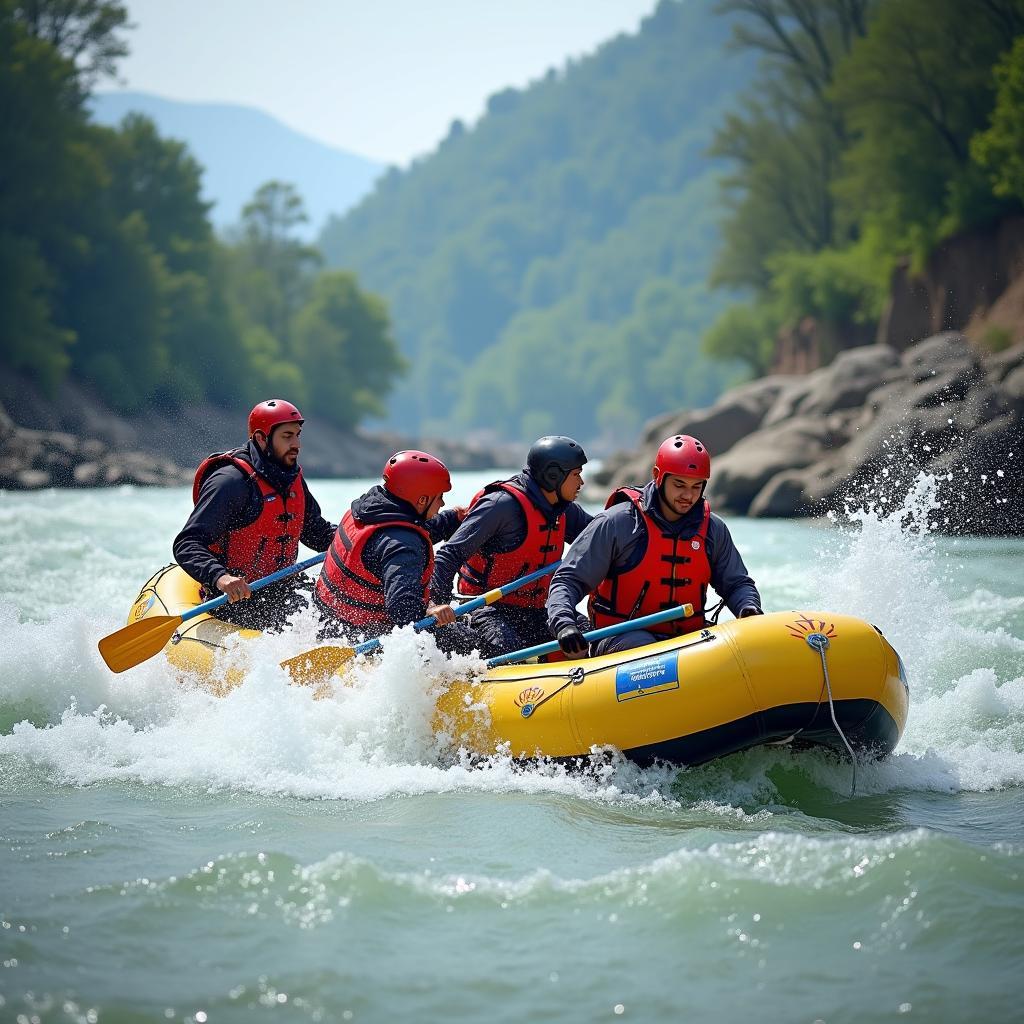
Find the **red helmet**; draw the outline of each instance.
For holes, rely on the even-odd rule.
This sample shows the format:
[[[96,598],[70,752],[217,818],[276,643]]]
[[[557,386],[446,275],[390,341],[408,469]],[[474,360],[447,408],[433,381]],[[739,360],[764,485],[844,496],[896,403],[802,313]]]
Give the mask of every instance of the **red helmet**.
[[[660,445],[654,462],[653,479],[659,487],[665,475],[673,475],[708,480],[711,473],[711,461],[708,451],[700,441],[690,435],[676,435],[667,439]]]
[[[288,401],[280,399],[272,399],[257,404],[250,413],[248,419],[248,427],[249,437],[253,436],[255,432],[260,431],[269,436],[274,427],[281,424],[291,422],[303,423],[304,419],[297,407]]]
[[[409,450],[396,453],[388,461],[383,470],[384,487],[392,494],[415,505],[422,496],[432,497],[451,490],[452,486],[448,469],[439,459],[423,451]]]

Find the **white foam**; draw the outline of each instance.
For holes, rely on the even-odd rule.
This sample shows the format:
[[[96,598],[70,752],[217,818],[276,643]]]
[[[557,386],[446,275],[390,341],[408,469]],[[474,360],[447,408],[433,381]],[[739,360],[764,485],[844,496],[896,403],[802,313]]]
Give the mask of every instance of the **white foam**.
[[[480,668],[467,658],[447,663],[427,635],[401,631],[385,641],[383,657],[355,665],[350,682],[324,701],[289,683],[277,662],[317,644],[312,616],[301,616],[280,636],[263,638],[235,655],[252,663],[244,684],[224,699],[181,684],[161,656],[116,677],[101,663],[96,639],[120,627],[134,591],[156,565],[188,508],[188,492],[123,491],[4,495],[0,501],[0,580],[0,712],[21,721],[0,739],[0,756],[20,758],[59,780],[80,785],[135,780],[155,785],[290,795],[303,798],[373,800],[395,795],[463,791],[546,793],[659,811],[683,805],[708,816],[750,818],[779,803],[778,773],[794,769],[837,795],[849,789],[849,765],[829,754],[765,748],[681,773],[668,769],[642,771],[619,758],[596,756],[589,772],[573,772],[549,762],[526,768],[500,753],[478,766],[447,749],[432,728],[435,695],[446,680]],[[1024,778],[1023,640],[1017,635],[1021,597],[1013,592],[992,600],[990,584],[964,589],[957,544],[934,534],[936,481],[922,475],[903,499],[850,511],[839,530],[769,523],[765,556],[780,560],[773,593],[802,606],[854,613],[878,625],[902,655],[910,676],[912,705],[907,732],[896,755],[883,764],[860,766],[857,788],[863,794],[904,790],[979,791],[1020,784]],[[760,523],[741,522],[744,557],[757,565]],[[819,547],[818,560],[786,552],[792,539]],[[999,616],[984,614],[998,604]]]

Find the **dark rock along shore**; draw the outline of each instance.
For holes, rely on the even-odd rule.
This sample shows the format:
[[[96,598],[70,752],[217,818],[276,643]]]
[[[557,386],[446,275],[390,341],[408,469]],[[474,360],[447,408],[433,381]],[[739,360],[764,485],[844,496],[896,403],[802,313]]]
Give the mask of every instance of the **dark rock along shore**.
[[[62,383],[53,399],[43,395],[29,379],[5,370],[0,381],[0,490],[30,490],[51,487],[88,487],[126,484],[177,486],[191,483],[194,469],[205,455],[245,443],[245,415],[207,406],[178,410],[149,409],[133,418],[115,415],[82,384],[71,380]],[[391,454],[404,448],[423,447],[439,455],[453,471],[518,465],[523,453],[494,446],[477,446],[438,439],[417,441],[386,433],[345,432],[313,417],[304,428],[301,462],[307,477],[376,477]]]
[[[936,526],[949,533],[1024,535],[1024,344],[981,357],[962,334],[950,331],[929,337],[900,353],[887,345],[871,345],[842,351],[832,363],[807,375],[765,377],[727,392],[709,409],[671,414],[651,421],[645,428],[640,449],[610,458],[594,480],[609,487],[647,482],[659,442],[674,433],[692,434],[706,443],[713,457],[713,474],[707,494],[716,511],[760,517],[814,516],[875,494],[873,501],[900,500],[921,470],[936,476],[941,507],[935,514]]]

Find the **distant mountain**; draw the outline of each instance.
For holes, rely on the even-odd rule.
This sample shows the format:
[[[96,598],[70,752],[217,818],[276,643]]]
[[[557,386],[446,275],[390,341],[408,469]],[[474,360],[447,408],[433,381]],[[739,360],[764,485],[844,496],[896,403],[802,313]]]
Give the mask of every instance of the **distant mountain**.
[[[176,101],[141,92],[99,93],[91,99],[94,119],[101,124],[116,126],[128,112],[140,112],[153,120],[162,135],[184,141],[206,171],[203,178],[205,199],[215,203],[210,215],[215,227],[221,230],[238,222],[241,210],[262,183],[275,178],[296,185],[311,219],[304,234],[312,240],[331,214],[342,214],[366,196],[385,167],[379,163],[324,144],[293,130],[260,110],[237,105]]]
[[[644,420],[672,409],[708,406],[740,371],[701,355],[700,338],[730,298],[707,290],[706,279],[718,244],[719,182],[724,166],[707,155],[716,131],[751,77],[756,60],[727,46],[732,26],[713,0],[663,0],[635,34],[619,36],[523,89],[508,88],[490,97],[485,114],[472,126],[456,120],[436,151],[403,169],[390,169],[360,206],[328,223],[319,242],[329,264],[355,270],[362,284],[390,303],[396,337],[412,369],[389,401],[389,423],[409,432],[484,434],[527,442],[544,433],[573,434],[598,452],[633,440]]]

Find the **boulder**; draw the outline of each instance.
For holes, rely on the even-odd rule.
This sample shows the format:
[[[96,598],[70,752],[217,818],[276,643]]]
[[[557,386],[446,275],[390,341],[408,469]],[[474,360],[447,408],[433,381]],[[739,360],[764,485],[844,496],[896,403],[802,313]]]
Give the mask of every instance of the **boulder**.
[[[1011,370],[1001,382],[1001,389],[1007,400],[1019,409],[1024,403],[1024,363]]]
[[[84,462],[75,467],[73,477],[74,485],[82,487],[92,487],[97,485],[99,481],[100,471],[100,467],[98,463],[94,462]]]
[[[766,413],[791,378],[783,376],[773,376],[745,384],[731,390],[709,409],[685,411],[655,418],[645,425],[642,444],[638,450],[620,453],[606,460],[601,469],[592,475],[595,483],[615,487],[649,480],[657,448],[664,439],[675,434],[688,434],[698,438],[705,444],[715,460],[729,450],[739,441],[758,429]]]
[[[810,416],[793,419],[759,431],[746,438],[713,464],[713,475],[708,487],[708,495],[714,506],[736,513],[745,514],[758,494],[772,478],[782,472],[804,468],[818,462],[831,450],[844,444],[848,437],[849,417],[835,414],[829,417]]]
[[[782,389],[771,408],[766,414],[762,425],[767,427],[796,416],[817,414],[826,415],[833,412],[861,407],[867,395],[883,384],[905,376],[906,372],[896,351],[885,345],[867,345],[840,353],[832,363],[790,383]]]
[[[764,486],[751,503],[748,513],[751,518],[781,518],[792,517],[803,514],[806,508],[805,481],[806,471],[793,469],[778,473]]]
[[[901,362],[915,382],[923,382],[941,367],[951,371],[960,366],[969,367],[977,371],[981,370],[980,361],[977,354],[966,337],[958,331],[947,331],[925,339],[906,349],[902,354]]]
[[[996,382],[1001,382],[1012,372],[1024,364],[1024,342],[997,353],[991,354],[983,357],[982,362],[983,369],[989,378]]]

